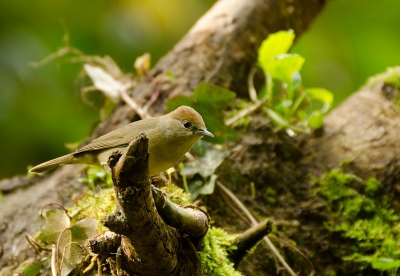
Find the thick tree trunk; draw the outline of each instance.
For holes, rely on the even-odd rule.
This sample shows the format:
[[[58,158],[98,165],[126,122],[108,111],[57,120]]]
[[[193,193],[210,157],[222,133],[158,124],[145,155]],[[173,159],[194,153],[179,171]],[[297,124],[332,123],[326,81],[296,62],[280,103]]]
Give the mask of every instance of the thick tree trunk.
[[[369,177],[375,177],[382,182],[388,190],[394,191],[399,179],[400,159],[400,150],[398,143],[400,136],[400,110],[395,104],[398,98],[398,91],[395,86],[387,84],[383,80],[371,86],[367,85],[349,98],[326,117],[322,134],[311,138],[304,147],[306,155],[302,163],[314,165],[313,171],[322,172],[326,166],[337,167],[340,163],[345,162],[351,172],[365,179]]]
[[[224,0],[216,3],[210,11],[202,17],[183,39],[151,70],[161,91],[160,97],[151,110],[153,115],[165,113],[164,103],[169,97],[179,94],[189,94],[200,82],[207,81],[228,88],[244,96],[247,90],[246,78],[257,57],[257,50],[262,41],[270,34],[279,30],[294,29],[297,36],[302,35],[325,5],[325,1],[307,1],[295,0],[291,1],[267,0]],[[33,221],[42,205],[52,201],[67,205],[71,203],[71,198],[82,190],[80,184],[74,176],[75,166],[66,166],[59,169],[52,175],[27,182],[25,177],[20,183],[29,183],[26,187],[7,189],[9,182],[1,182],[0,187],[5,195],[6,207],[0,209],[0,267],[5,267],[2,272],[6,275],[23,261],[31,259],[34,254],[33,250],[28,250],[28,245],[23,236],[26,233],[32,233],[36,231]],[[299,151],[287,137],[275,138],[269,127],[260,121],[260,126],[253,122],[251,130],[256,141],[264,141],[257,145],[250,141],[255,146],[260,148],[259,152],[250,151],[235,161],[242,164],[240,171],[255,179],[257,183],[263,183],[268,179],[275,180],[284,173],[282,181],[294,181],[296,175],[301,174],[288,164],[290,158],[299,159]],[[136,115],[128,106],[120,104],[111,116],[99,125],[92,135],[92,139],[137,119]],[[151,95],[154,90],[154,83],[143,81],[130,93],[140,105],[144,103]],[[250,169],[251,154],[260,156],[257,160],[262,162]],[[176,82],[168,81],[165,76],[168,71],[177,78]],[[272,158],[271,154],[275,156],[281,154],[280,160]],[[283,163],[269,164],[270,161]],[[257,180],[254,173],[259,173]]]

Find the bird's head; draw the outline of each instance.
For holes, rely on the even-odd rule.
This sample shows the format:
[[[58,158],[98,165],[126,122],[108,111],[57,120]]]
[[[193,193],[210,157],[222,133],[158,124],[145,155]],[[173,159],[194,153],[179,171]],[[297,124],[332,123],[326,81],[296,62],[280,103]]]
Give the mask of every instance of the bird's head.
[[[186,133],[197,136],[206,136],[215,137],[212,133],[207,130],[203,119],[199,113],[191,107],[187,106],[181,106],[165,116],[175,119],[179,121],[181,125],[177,131],[179,132]]]

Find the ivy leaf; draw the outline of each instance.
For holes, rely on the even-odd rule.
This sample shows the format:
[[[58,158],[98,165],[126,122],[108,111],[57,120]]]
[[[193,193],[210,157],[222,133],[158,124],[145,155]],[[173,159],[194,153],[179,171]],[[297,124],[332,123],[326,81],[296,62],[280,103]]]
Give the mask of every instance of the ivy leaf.
[[[203,157],[192,161],[187,163],[183,169],[182,168],[181,174],[188,176],[193,178],[189,182],[189,188],[191,195],[192,200],[196,199],[200,194],[209,194],[213,193],[217,176],[215,173],[216,170],[224,160],[228,156],[231,151],[224,150],[208,149]]]
[[[295,35],[292,29],[287,31],[280,31],[276,33],[268,35],[268,38],[263,41],[259,49],[258,54],[258,61],[260,66],[266,71],[266,65],[271,62],[272,58],[279,55],[287,53],[293,43]]]
[[[304,62],[304,58],[299,55],[295,54],[282,54],[272,59],[269,63],[265,65],[264,69],[272,76],[272,78],[280,80],[289,85],[292,85],[292,76],[297,86],[298,79],[296,74],[294,77],[295,73],[300,71]]]
[[[224,88],[209,83],[203,82],[205,83],[202,83],[194,90],[193,95],[194,98],[205,103],[207,103],[217,107],[225,109],[231,102],[236,96],[237,95],[233,92]]]
[[[182,171],[183,174],[187,176],[191,176],[195,174],[200,174],[204,178],[210,177],[227,156],[229,155],[230,151],[223,151],[212,149],[208,149],[203,158],[198,158],[194,160],[187,163],[186,164]]]
[[[306,92],[307,94],[311,99],[319,101],[323,103],[323,106],[321,110],[319,110],[323,113],[326,113],[329,109],[330,108],[332,103],[333,103],[333,97],[334,99],[333,93],[325,89],[321,88],[308,88]]]
[[[307,89],[307,94],[312,98],[328,104],[332,104],[333,100],[333,96],[332,92],[322,88],[311,88]]]
[[[65,244],[64,246],[68,246],[67,250],[65,250],[65,260],[70,264],[76,264],[80,262],[84,256],[85,250],[84,246],[87,239],[93,238],[98,235],[96,230],[98,222],[95,218],[87,218],[81,220],[77,222],[71,227],[70,236],[70,240],[69,244]]]
[[[208,130],[213,133],[215,137],[212,138],[206,137],[202,139],[214,143],[225,143],[229,141],[233,141],[237,139],[237,134],[229,127],[225,125],[224,118],[224,111],[236,96],[234,92],[212,84],[204,82],[199,85],[194,91],[192,97],[181,95],[176,96],[168,100],[166,104],[168,111],[172,111],[182,105],[190,106],[202,115]]]
[[[39,274],[42,267],[45,261],[46,262],[47,260],[48,259],[41,261],[40,261],[30,265],[26,266],[23,270],[26,276],[35,276]]]
[[[85,218],[75,223],[71,228],[72,237],[72,241],[84,245],[85,241],[88,239],[94,238],[98,235],[97,232],[98,221],[96,219],[92,218]]]
[[[215,186],[215,182],[218,176],[214,174],[204,181],[204,179],[198,178],[194,178],[194,180],[190,182],[189,190],[190,190],[191,199],[194,200],[201,194],[205,195],[212,194],[214,190]]]
[[[309,126],[315,129],[316,129],[320,128],[323,124],[323,120],[324,116],[320,111],[317,111],[313,112],[308,120],[308,122]]]
[[[170,112],[183,105],[189,106],[193,107],[194,103],[194,99],[191,97],[183,95],[178,95],[176,96],[171,98],[166,102],[166,106],[169,113]]]
[[[41,232],[39,236],[39,239],[44,242],[50,244],[56,244],[59,234],[66,228],[70,227],[70,220],[69,218],[63,210],[55,209],[51,209],[53,210],[48,210],[46,213],[45,223],[41,230]]]

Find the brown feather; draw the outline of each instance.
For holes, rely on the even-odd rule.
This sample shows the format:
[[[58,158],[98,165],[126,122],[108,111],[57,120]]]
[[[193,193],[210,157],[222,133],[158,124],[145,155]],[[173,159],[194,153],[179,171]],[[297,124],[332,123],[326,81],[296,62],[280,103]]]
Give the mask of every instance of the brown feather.
[[[205,129],[206,129],[204,121],[200,114],[198,113],[192,108],[188,106],[180,106],[180,107],[171,112],[164,116],[176,119],[180,121],[186,120],[194,124],[200,128]]]

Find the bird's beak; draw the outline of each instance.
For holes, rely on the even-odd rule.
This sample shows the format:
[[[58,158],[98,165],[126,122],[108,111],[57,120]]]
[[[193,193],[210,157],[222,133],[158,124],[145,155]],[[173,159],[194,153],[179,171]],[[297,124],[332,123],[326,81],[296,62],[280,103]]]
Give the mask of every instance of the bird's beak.
[[[205,129],[199,129],[195,131],[196,134],[204,136],[214,137],[214,135],[212,133]]]

